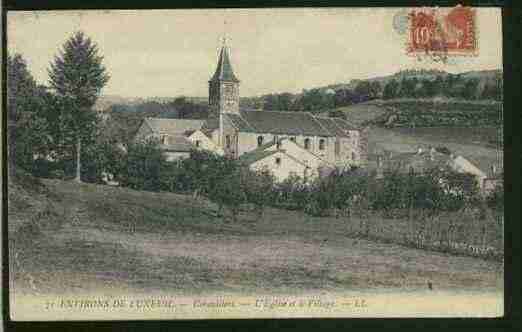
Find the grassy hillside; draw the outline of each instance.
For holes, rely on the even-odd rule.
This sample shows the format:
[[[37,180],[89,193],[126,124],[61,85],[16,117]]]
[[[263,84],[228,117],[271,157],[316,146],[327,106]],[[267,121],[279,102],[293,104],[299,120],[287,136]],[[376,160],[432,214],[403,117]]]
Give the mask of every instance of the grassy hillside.
[[[500,130],[500,103],[476,101],[440,100],[429,99],[425,100],[397,99],[386,101],[375,101],[339,108],[351,122],[360,126],[370,126],[369,139],[369,149],[370,157],[385,150],[396,152],[413,152],[420,146],[444,146],[450,149],[453,153],[462,155],[486,172],[493,163],[498,163],[501,156],[498,151],[501,143]],[[457,121],[448,124],[448,119]],[[411,125],[416,122],[416,127]]]
[[[194,201],[190,196],[162,193],[143,192],[120,188],[55,180],[35,180],[22,178],[9,184],[9,232],[10,280],[16,294],[34,294],[100,291],[124,291],[128,293],[159,290],[194,294],[214,291],[235,292],[298,292],[304,290],[356,290],[376,288],[425,289],[428,279],[438,289],[502,289],[502,263],[467,257],[460,257],[364,240],[349,235],[357,220],[352,224],[341,218],[315,218],[296,212],[269,209],[262,221],[247,210],[242,211],[237,223],[216,217],[216,206],[205,200]]]

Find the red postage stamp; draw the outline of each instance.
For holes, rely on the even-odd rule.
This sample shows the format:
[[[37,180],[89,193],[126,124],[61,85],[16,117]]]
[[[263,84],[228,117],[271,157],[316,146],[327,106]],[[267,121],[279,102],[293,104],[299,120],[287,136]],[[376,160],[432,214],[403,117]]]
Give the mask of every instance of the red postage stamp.
[[[475,10],[469,7],[457,6],[458,7],[443,9],[438,8],[420,9],[412,10],[409,14],[409,27],[407,53],[411,55],[415,55],[426,54],[436,56],[442,56],[477,55],[476,24]]]

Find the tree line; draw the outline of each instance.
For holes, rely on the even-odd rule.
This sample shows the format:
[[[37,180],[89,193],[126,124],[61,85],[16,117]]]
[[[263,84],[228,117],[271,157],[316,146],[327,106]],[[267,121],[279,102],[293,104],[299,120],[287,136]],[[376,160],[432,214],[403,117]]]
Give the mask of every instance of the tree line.
[[[73,34],[63,45],[48,67],[49,79],[47,86],[38,85],[29,70],[26,62],[21,54],[7,54],[7,90],[9,169],[12,174],[18,168],[34,173],[43,172],[48,162],[58,165],[62,172],[72,174],[77,181],[81,181],[82,173],[86,172],[88,167],[82,167],[82,160],[88,162],[96,157],[98,147],[107,147],[109,138],[103,135],[99,120],[93,107],[102,89],[108,82],[110,77],[103,63],[103,58],[100,54],[97,45],[88,37],[80,31]]]
[[[284,93],[263,95],[259,97],[242,98],[241,102],[244,107],[267,110],[292,111],[322,112],[341,107],[378,99],[415,98],[429,98],[438,97],[455,98],[467,100],[490,100],[501,101],[503,84],[501,76],[490,80],[466,77],[460,74],[442,73],[435,73],[427,77],[423,77],[416,72],[407,71],[396,75],[392,79],[384,81],[370,80],[354,80],[347,86],[337,86],[330,88],[320,88],[305,90],[299,94]]]

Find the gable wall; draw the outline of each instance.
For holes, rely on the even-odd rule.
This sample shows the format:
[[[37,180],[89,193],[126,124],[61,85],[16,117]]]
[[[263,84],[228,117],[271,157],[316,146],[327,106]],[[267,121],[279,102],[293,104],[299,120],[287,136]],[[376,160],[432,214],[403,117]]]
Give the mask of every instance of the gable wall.
[[[151,136],[153,136],[153,132],[149,125],[144,121],[139,128],[135,136],[135,140],[138,141],[142,141],[146,140]]]
[[[197,131],[188,137],[189,140],[195,144],[196,140],[200,142],[200,146],[199,149],[207,150],[216,153],[220,155],[224,155],[224,151],[219,147],[209,138],[206,135],[200,131]]]
[[[285,153],[297,159],[302,162],[313,170],[316,170],[325,163],[325,160],[316,155],[309,152],[300,146],[288,140],[281,141],[281,149],[285,151]],[[273,151],[277,149],[277,146],[273,145],[266,150],[271,150]]]
[[[277,153],[262,159],[250,165],[251,170],[257,170],[268,169],[274,175],[276,182],[281,182],[288,178],[292,173],[303,178],[305,174],[305,166],[297,162],[283,153]],[[308,176],[309,178],[317,176],[317,172],[310,170]],[[276,164],[276,158],[281,158],[281,164],[279,165]]]

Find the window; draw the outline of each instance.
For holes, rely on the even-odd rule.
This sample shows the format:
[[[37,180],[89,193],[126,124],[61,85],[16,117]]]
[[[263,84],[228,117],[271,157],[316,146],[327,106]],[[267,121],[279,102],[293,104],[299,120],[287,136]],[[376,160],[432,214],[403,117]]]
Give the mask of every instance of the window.
[[[195,145],[198,149],[200,146],[200,142],[201,144],[200,140],[196,140],[195,143]]]
[[[324,150],[325,148],[325,141],[324,139],[320,139],[319,142],[319,150]]]
[[[340,154],[340,143],[339,139],[336,139],[334,149],[335,156],[339,156]]]
[[[229,149],[231,146],[231,140],[230,135],[226,135],[225,140],[225,144],[227,149]]]
[[[263,136],[258,136],[257,139],[257,144],[259,148],[263,143],[263,139],[264,140]]]
[[[352,160],[355,160],[356,159],[356,155],[355,152],[352,152]]]
[[[304,140],[304,148],[307,150],[311,149],[310,148],[310,140],[311,139],[307,138]]]
[[[160,140],[161,140],[161,144],[165,144],[164,145],[168,144],[168,136],[166,135],[161,135]]]
[[[280,166],[281,164],[281,158],[280,157],[276,157],[275,162],[277,166]]]

